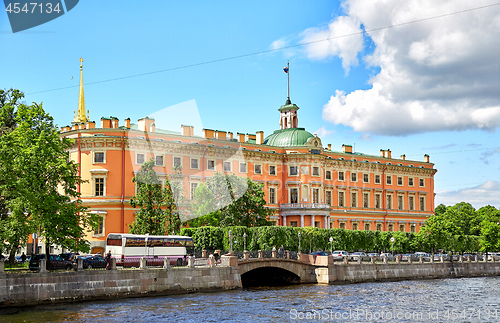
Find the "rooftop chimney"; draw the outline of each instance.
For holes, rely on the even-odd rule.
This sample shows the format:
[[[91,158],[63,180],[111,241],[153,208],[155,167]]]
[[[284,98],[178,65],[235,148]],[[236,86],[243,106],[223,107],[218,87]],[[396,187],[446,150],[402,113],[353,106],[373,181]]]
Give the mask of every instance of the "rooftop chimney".
[[[328,150],[332,151],[331,150],[331,146],[333,145],[329,144],[328,145]]]
[[[406,160],[406,157],[404,153],[402,156],[401,154],[401,159],[404,160]]]
[[[264,132],[262,131],[257,131],[256,134],[257,138],[256,136],[256,144],[261,145],[264,143]]]
[[[153,124],[155,120],[156,119],[150,118],[147,116],[144,118],[142,118],[138,120],[138,130],[143,131],[149,131],[151,127],[151,124]]]
[[[110,128],[112,127],[111,123],[111,119],[102,117],[101,120],[101,128]]]
[[[343,144],[342,147],[342,152],[344,153],[348,153],[352,154],[353,152],[352,147],[351,145],[347,145]]]
[[[238,141],[238,142],[243,143],[245,142],[245,134],[241,133],[237,133]]]
[[[224,131],[216,131],[216,138],[219,140],[226,140],[226,132]]]
[[[214,134],[215,134],[214,130],[208,129],[202,129],[203,137],[207,139],[210,139],[214,138]]]
[[[128,118],[124,120],[125,122],[125,127],[128,129],[130,129],[130,118]]]
[[[95,127],[95,122],[93,121],[88,121],[86,124],[86,129],[94,129]]]
[[[424,162],[429,163],[430,161],[430,156],[427,154],[425,154],[424,157]]]
[[[193,137],[194,135],[194,128],[193,126],[185,125],[181,125],[181,134],[182,136],[186,136]]]

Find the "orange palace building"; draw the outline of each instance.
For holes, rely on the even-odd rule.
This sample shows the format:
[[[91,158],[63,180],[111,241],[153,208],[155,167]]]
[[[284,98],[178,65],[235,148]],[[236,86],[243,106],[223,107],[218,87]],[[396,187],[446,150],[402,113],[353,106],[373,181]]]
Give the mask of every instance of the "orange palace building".
[[[93,252],[104,251],[106,234],[127,232],[137,210],[130,206],[129,200],[135,193],[135,185],[132,180],[144,161],[154,158],[156,175],[162,180],[180,181],[186,199],[192,198],[196,186],[217,172],[232,173],[238,176],[247,176],[254,181],[264,184],[268,207],[276,210],[269,220],[280,226],[331,228],[342,228],[350,230],[368,230],[418,232],[428,216],[434,214],[434,176],[436,170],[426,154],[423,161],[407,160],[404,155],[399,158],[392,158],[390,150],[380,150],[380,156],[369,155],[353,151],[351,145],[342,145],[340,151],[333,150],[329,143],[325,148],[320,138],[298,127],[298,106],[288,99],[278,110],[280,114],[280,129],[267,136],[260,130],[253,134],[233,133],[219,130],[203,129],[203,136],[194,136],[194,127],[182,125],[179,132],[155,128],[154,119],[144,117],[134,124],[127,118],[120,126],[118,117],[101,118],[100,123],[88,120],[85,110],[81,65],[79,105],[71,126],[62,127],[61,136],[76,139],[70,151],[70,158],[79,164],[79,174],[86,182],[79,187],[83,203],[90,211],[101,215],[101,223],[89,235]]]

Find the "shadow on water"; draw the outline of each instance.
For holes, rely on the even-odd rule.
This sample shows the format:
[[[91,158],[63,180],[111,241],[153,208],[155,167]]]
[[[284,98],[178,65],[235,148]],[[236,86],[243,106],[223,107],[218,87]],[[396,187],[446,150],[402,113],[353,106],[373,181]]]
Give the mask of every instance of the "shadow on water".
[[[289,271],[280,268],[270,267],[262,267],[250,271],[240,276],[243,288],[254,287],[262,287],[266,286],[273,287],[295,285],[300,283],[300,277],[293,273]]]

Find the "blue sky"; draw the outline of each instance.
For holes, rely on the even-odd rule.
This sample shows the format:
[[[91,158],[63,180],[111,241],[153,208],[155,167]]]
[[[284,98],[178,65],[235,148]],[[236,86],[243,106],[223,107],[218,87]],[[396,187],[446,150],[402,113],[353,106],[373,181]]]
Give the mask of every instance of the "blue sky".
[[[103,116],[136,119],[174,105],[194,99],[204,128],[250,133],[262,130],[267,135],[278,128],[278,108],[286,101],[286,75],[282,69],[290,60],[290,88],[292,101],[299,106],[299,126],[319,135],[325,147],[329,143],[339,151],[342,144],[353,144],[358,152],[378,155],[380,149],[391,149],[394,158],[406,153],[407,159],[422,160],[427,153],[438,170],[435,179],[436,203],[451,205],[461,201],[471,202],[476,208],[489,204],[500,208],[500,6],[493,0],[465,1],[395,0],[377,1],[346,0],[342,1],[257,1],[242,3],[231,1],[208,2],[142,1],[80,1],[74,9],[59,18],[34,28],[13,35],[5,12],[0,12],[0,88],[16,88],[26,92],[26,102],[41,102],[60,127],[69,124],[77,107],[80,57],[84,58],[85,101],[92,120],[98,121]],[[188,124],[197,117],[179,112]]]

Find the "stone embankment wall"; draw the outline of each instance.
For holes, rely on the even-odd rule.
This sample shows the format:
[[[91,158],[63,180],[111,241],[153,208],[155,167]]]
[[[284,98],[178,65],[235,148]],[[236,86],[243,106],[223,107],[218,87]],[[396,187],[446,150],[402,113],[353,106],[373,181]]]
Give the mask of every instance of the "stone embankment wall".
[[[48,303],[52,302],[105,299],[125,297],[133,297],[195,292],[202,291],[214,291],[241,288],[241,281],[239,272],[236,267],[202,267],[192,268],[186,267],[163,269],[164,268],[140,270],[97,270],[35,273],[25,274],[0,274],[0,307],[17,306]]]
[[[368,282],[379,281],[390,281],[420,279],[451,278],[489,276],[500,276],[500,263],[466,262],[461,263],[459,262],[445,262],[443,263],[424,263],[376,264],[365,263],[361,264],[335,265],[331,265],[316,268],[316,278],[318,283],[331,284],[338,284]]]

